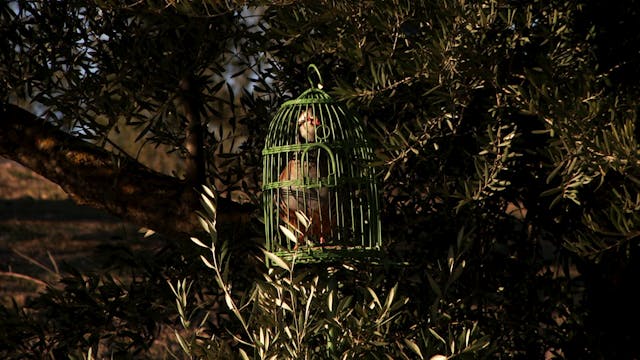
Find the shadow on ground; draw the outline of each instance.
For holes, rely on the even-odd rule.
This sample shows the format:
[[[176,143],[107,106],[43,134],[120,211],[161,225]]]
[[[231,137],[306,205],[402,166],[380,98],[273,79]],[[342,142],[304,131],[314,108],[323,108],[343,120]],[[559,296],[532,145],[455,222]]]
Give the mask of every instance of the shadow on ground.
[[[14,199],[0,199],[0,301],[5,302],[12,298],[20,300],[42,289],[42,281],[54,280],[59,269],[67,265],[83,271],[95,271],[106,266],[104,250],[118,248],[134,251],[145,249],[151,251],[159,246],[153,238],[144,238],[138,227],[101,211],[76,204],[68,199],[43,200],[25,197]]]
[[[58,199],[48,200],[34,199],[30,197],[24,197],[16,199],[0,200],[0,222],[4,222],[13,220],[22,221],[88,221],[111,222],[119,222],[122,220],[98,210],[89,207],[76,205],[71,199]]]

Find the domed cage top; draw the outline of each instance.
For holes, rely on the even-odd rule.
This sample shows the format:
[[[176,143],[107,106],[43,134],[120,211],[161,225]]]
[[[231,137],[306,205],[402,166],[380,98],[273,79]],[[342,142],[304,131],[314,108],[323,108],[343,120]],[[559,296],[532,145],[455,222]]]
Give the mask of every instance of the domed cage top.
[[[368,256],[379,250],[381,246],[378,194],[373,171],[369,164],[375,157],[360,122],[321,89],[311,87],[296,99],[285,102],[280,108],[270,124],[263,152],[263,192],[264,218],[267,249],[286,260],[296,255],[296,261],[308,262],[334,260],[346,257]]]

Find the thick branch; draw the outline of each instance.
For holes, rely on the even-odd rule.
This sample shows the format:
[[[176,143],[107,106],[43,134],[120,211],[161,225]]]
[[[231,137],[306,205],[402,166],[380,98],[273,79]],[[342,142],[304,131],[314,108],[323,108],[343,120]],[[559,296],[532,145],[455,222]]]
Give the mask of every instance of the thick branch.
[[[164,234],[175,236],[195,233],[201,230],[194,213],[200,207],[198,195],[193,187],[176,178],[156,172],[127,157],[113,154],[101,148],[72,136],[17,106],[0,104],[0,155],[18,162],[61,186],[77,203],[104,210],[134,224],[147,227]],[[218,221],[222,223],[230,218],[246,220],[248,216],[248,209],[230,203],[225,199],[219,199]]]

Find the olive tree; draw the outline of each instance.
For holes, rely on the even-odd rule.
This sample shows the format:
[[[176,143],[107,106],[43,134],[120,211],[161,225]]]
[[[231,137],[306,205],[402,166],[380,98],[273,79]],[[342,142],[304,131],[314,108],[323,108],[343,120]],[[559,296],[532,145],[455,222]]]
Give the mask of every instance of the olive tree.
[[[378,160],[374,165],[383,189],[383,222],[387,257],[410,264],[394,273],[413,295],[414,310],[423,325],[437,327],[435,319],[449,318],[477,322],[505,357],[550,353],[601,358],[631,353],[633,335],[617,322],[638,320],[630,285],[638,266],[640,174],[637,137],[639,37],[632,27],[639,5],[633,0],[603,6],[595,1],[418,1],[336,2],[327,1],[229,2],[78,2],[73,0],[58,2],[15,1],[2,5],[0,65],[0,155],[14,159],[60,184],[77,201],[103,208],[139,224],[171,235],[197,232],[199,224],[192,215],[199,206],[196,186],[212,181],[221,192],[217,212],[220,223],[246,220],[248,213],[260,205],[260,153],[267,123],[279,104],[308,87],[307,65],[317,65],[327,90],[362,118],[375,143]],[[115,132],[130,128],[141,147],[169,151],[179,163],[172,173],[151,169],[113,140]]]

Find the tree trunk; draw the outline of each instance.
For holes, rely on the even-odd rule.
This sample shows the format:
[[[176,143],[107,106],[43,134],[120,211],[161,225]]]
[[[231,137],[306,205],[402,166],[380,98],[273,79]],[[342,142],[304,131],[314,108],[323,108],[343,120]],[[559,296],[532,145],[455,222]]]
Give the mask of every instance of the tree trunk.
[[[194,212],[200,208],[199,193],[191,184],[173,177],[156,172],[146,167],[129,157],[113,154],[99,147],[70,135],[25,110],[13,105],[4,105],[0,103],[0,155],[17,162],[56,183],[77,203],[104,210],[132,223],[152,229],[157,232],[172,236],[184,236],[202,231]],[[248,221],[250,208],[233,203],[226,199],[218,199],[218,222],[232,221]]]
[[[185,146],[187,152],[185,164],[186,166],[186,180],[195,185],[204,183],[206,179],[206,166],[203,152],[204,146],[204,129],[201,123],[200,115],[201,111],[201,102],[199,98],[200,90],[196,84],[196,81],[192,78],[185,78],[179,84],[182,95],[181,96],[186,123]]]

